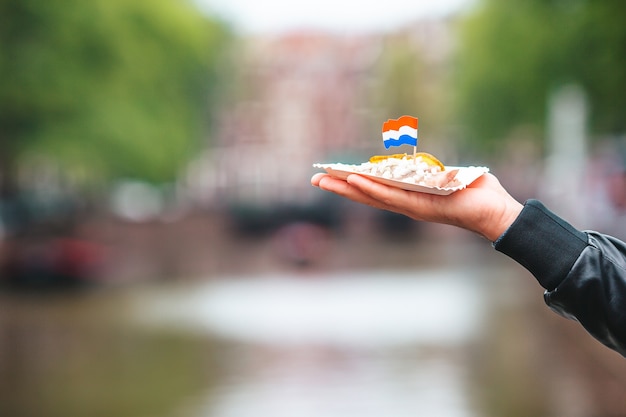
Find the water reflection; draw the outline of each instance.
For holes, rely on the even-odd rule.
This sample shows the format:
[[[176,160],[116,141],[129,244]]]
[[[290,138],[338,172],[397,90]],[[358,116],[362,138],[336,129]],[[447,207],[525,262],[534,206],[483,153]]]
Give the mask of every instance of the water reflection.
[[[347,274],[298,277],[239,277],[180,290],[173,296],[171,288],[161,296],[153,294],[137,303],[137,319],[151,326],[172,326],[229,340],[230,347],[225,375],[203,397],[189,404],[184,416],[246,417],[259,415],[313,417],[394,415],[399,416],[432,415],[453,417],[472,416],[464,360],[467,344],[480,333],[485,304],[477,278],[460,271],[439,271],[354,272]]]
[[[477,333],[484,304],[477,277],[469,275],[466,271],[436,271],[357,272],[329,275],[239,277],[181,290],[174,294],[170,289],[161,297],[152,293],[149,299],[137,304],[138,315],[147,322],[192,329],[243,342],[278,345],[309,344],[328,344],[340,346],[391,346],[411,344],[450,344],[461,343]]]
[[[504,270],[448,268],[321,273],[307,272],[228,277],[192,283],[142,285],[137,287],[32,297],[0,294],[0,415],[53,417],[72,415],[131,417],[145,416],[200,417],[297,416],[301,417],[434,415],[439,416],[548,415],[551,381],[539,378],[536,359],[541,345],[549,339],[536,332],[538,319],[533,315],[531,328],[520,313],[523,290],[507,278],[502,286]]]
[[[49,295],[0,295],[0,416],[21,417],[64,417],[68,416],[115,417],[157,416],[165,415],[177,408],[188,395],[210,385],[215,374],[212,345],[205,341],[172,332],[148,332],[126,324],[125,308],[126,296],[108,293],[88,294],[87,293]]]
[[[258,363],[241,371],[236,378],[220,382],[220,388],[190,411],[189,416],[198,417],[253,417],[260,416],[288,417],[383,416],[387,415],[400,417],[422,415],[427,416],[458,417],[474,415],[470,410],[461,366],[448,357],[399,355],[381,352],[330,351],[325,349],[303,350],[280,351],[280,358]],[[265,355],[257,351],[257,360],[261,360]]]

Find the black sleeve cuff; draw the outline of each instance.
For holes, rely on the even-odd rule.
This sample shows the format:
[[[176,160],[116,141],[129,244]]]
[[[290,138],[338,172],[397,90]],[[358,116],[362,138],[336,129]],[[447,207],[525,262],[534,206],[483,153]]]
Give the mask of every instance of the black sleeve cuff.
[[[588,237],[586,233],[578,230],[550,211],[540,202],[536,200],[528,200],[519,216],[514,222],[494,243],[494,249],[510,257],[532,273],[539,282],[541,286],[550,291],[557,287],[566,276],[581,253],[588,243]]]

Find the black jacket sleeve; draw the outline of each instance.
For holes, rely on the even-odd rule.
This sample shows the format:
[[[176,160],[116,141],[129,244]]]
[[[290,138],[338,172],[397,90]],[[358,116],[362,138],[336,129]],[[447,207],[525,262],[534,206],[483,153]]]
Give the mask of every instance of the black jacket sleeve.
[[[543,204],[536,200],[529,200],[516,220],[510,227],[494,244],[495,249],[514,259],[532,273],[545,290],[544,299],[552,309],[563,316],[577,320],[593,336],[607,346],[626,357],[626,243],[612,237],[592,231],[580,231],[547,209]]]

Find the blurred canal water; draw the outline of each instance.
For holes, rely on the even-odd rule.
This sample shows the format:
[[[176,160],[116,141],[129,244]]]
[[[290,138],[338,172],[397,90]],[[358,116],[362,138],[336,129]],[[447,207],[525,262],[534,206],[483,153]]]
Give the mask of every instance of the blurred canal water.
[[[479,279],[470,272],[459,270],[432,270],[428,271],[371,271],[297,275],[277,275],[238,277],[212,282],[178,290],[168,290],[159,295],[153,293],[146,296],[149,300],[137,300],[137,316],[147,323],[165,325],[180,329],[184,328],[239,342],[278,346],[291,346],[326,345],[350,348],[389,347],[420,345],[434,345],[453,346],[468,341],[480,329],[485,302]]]
[[[555,316],[542,304],[540,291],[524,271],[510,264],[487,263],[479,252],[455,252],[459,258],[474,258],[474,262],[448,262],[434,266],[352,270],[295,269],[253,274],[226,274],[201,281],[171,281],[57,294],[0,294],[0,416],[23,417],[111,416],[122,417],[276,417],[423,416],[458,417],[588,415],[596,410],[589,387],[602,385],[598,373],[588,386],[575,363],[594,361],[596,374],[601,356],[590,350],[580,350],[586,361],[572,354],[571,345],[586,346],[587,339],[561,342],[554,329],[571,323]],[[623,397],[615,393],[617,400],[607,397],[602,403],[618,406]],[[583,335],[575,322],[570,324],[576,339]],[[604,387],[620,388],[619,379]]]
[[[21,416],[132,416],[155,415],[188,417],[307,416],[397,416],[432,415],[457,417],[474,415],[467,375],[467,349],[483,326],[486,305],[479,278],[460,270],[395,271],[235,276],[207,282],[59,295],[2,295],[0,325],[0,415]]]
[[[264,416],[297,416],[312,417],[393,415],[398,416],[432,415],[456,417],[473,416],[466,374],[462,364],[463,348],[479,334],[483,323],[485,301],[476,278],[461,271],[376,271],[327,275],[242,277],[186,289],[175,294],[168,290],[160,296],[152,295],[137,303],[137,317],[146,324],[191,330],[231,341],[237,352],[230,370],[215,389],[211,390],[187,411],[189,416],[241,417]]]

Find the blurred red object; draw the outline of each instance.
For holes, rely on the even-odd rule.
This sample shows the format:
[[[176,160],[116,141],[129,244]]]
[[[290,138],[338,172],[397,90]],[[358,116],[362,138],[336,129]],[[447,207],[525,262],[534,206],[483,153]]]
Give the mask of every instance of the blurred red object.
[[[12,287],[19,287],[39,289],[74,287],[97,282],[107,261],[107,251],[105,247],[97,243],[76,238],[60,237],[62,238],[38,239],[25,239],[5,241],[3,245],[3,255],[0,261],[0,281]]]
[[[307,266],[320,260],[324,255],[329,245],[330,237],[330,231],[325,227],[315,224],[307,222],[294,222],[281,227],[277,230],[274,236],[274,247],[280,257],[289,262],[299,266]]]

